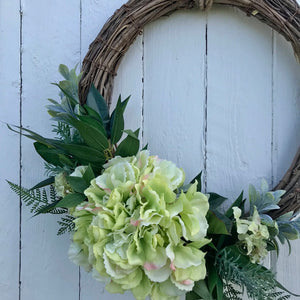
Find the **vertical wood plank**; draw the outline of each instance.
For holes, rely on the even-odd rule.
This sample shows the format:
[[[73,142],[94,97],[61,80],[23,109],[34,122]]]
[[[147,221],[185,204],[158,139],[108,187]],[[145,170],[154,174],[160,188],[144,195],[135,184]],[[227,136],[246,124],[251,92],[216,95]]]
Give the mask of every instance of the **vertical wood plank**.
[[[62,1],[56,0],[49,2],[43,2],[35,0],[23,1],[23,85],[22,106],[23,126],[48,136],[51,131],[51,124],[45,107],[48,103],[47,98],[59,99],[57,87],[53,87],[50,83],[62,80],[57,70],[60,62],[72,67],[80,61],[80,1]],[[69,262],[67,253],[69,245],[69,239],[67,235],[59,238],[55,235],[59,226],[55,223],[60,217],[48,216],[40,216],[32,219],[28,209],[24,208],[23,212],[22,233],[22,300],[29,300],[78,299],[79,291],[78,268]],[[35,152],[31,141],[24,138],[22,152],[22,185],[29,187],[45,178],[42,160]]]
[[[208,20],[208,88],[207,175],[208,190],[213,190],[233,200],[243,189],[247,197],[248,185],[250,183],[260,186],[260,182],[263,177],[270,182],[271,176],[271,149],[272,115],[272,41],[271,30],[265,25],[252,18],[248,18],[242,13],[230,8],[215,8],[209,13]]]
[[[300,136],[300,66],[296,62],[291,47],[284,39],[276,33],[274,36],[274,74],[273,78],[274,92],[274,126],[273,135],[274,142],[273,153],[274,175],[274,184],[277,184],[287,170],[292,161],[295,154],[299,146]],[[278,261],[276,266],[277,272],[277,278],[284,286],[300,295],[299,281],[300,283],[300,274],[299,270],[300,264],[300,240],[292,241],[292,254],[288,256],[288,249],[287,245],[281,249]],[[276,264],[276,257],[273,262]],[[295,296],[290,299],[297,299]]]
[[[189,181],[203,169],[203,137],[204,131],[205,75],[205,31],[206,21],[205,14],[199,11],[177,13],[168,18],[161,19],[147,26],[145,30],[144,103],[144,141],[149,143],[149,148],[152,155],[157,155],[162,158],[171,160],[186,171],[187,182]]]
[[[19,183],[19,139],[18,135],[8,131],[4,122],[16,124],[19,124],[19,101],[20,83],[19,68],[20,46],[20,28],[19,1],[14,0],[10,1],[0,1],[0,66],[1,64],[0,79],[1,84],[0,88],[1,102],[0,119],[0,139],[1,143],[0,152],[0,181],[1,201],[3,209],[0,212],[0,241],[3,246],[1,247],[0,264],[1,273],[0,274],[0,294],[2,299],[11,300],[18,299],[19,290],[19,199],[10,189],[5,179],[9,180],[15,183]]]
[[[125,129],[135,129],[141,127],[142,91],[142,57],[143,53],[142,36],[140,36],[127,52],[119,68],[117,76],[114,82],[114,90],[112,100],[111,110],[114,109],[118,97],[121,93],[123,100],[130,95],[131,95],[125,114]],[[113,13],[119,7],[127,1],[123,0],[119,1],[82,1],[82,43],[81,50],[83,59],[87,51],[89,45],[94,39],[106,21]],[[108,299],[113,300],[121,299],[134,299],[132,294],[128,292],[121,296],[118,294],[109,294],[105,289],[103,283],[97,281],[88,273],[81,269],[81,285],[80,300]]]

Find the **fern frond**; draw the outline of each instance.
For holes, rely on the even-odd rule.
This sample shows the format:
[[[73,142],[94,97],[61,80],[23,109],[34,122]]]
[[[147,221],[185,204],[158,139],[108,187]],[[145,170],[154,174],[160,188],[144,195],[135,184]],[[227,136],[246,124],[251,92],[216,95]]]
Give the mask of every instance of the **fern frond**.
[[[48,200],[47,197],[46,192],[44,189],[41,194],[40,189],[32,190],[27,189],[20,186],[9,181],[7,181],[12,191],[14,191],[21,199],[23,203],[27,206],[31,206],[31,213],[35,213],[40,207],[46,204],[48,204]]]
[[[242,291],[241,291],[236,288],[234,288],[233,284],[227,281],[224,281],[224,291],[223,289],[224,295],[223,294],[224,300],[242,300]]]
[[[75,227],[74,220],[75,219],[74,217],[70,215],[67,215],[61,219],[58,223],[60,226],[59,231],[58,229],[57,235],[61,235],[65,233],[74,231]]]
[[[238,286],[242,291],[246,288],[248,297],[251,299],[260,300],[278,300],[289,299],[290,295],[285,294],[283,291],[276,291],[278,284],[273,273],[264,267],[258,264],[254,264],[249,261],[247,257],[241,254],[232,247],[225,247],[219,254],[216,259],[216,265],[219,275],[223,280],[225,282],[229,282]],[[227,286],[227,288],[229,287],[229,293],[233,293],[231,287]],[[231,299],[235,299],[230,297],[229,297]]]

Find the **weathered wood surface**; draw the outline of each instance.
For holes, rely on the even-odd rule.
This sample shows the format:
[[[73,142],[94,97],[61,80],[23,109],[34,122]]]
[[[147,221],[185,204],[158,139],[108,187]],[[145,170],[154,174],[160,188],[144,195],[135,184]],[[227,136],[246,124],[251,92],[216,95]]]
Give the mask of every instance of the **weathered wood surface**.
[[[152,153],[174,161],[186,170],[188,180],[201,169],[205,169],[207,190],[212,190],[233,198],[251,182],[258,186],[261,178],[266,178],[270,184],[276,184],[291,163],[300,141],[300,67],[296,63],[291,48],[285,40],[272,32],[268,27],[234,9],[215,7],[209,12],[179,12],[147,26],[144,31],[130,49],[121,65],[116,79],[113,100],[120,92],[123,96],[132,95],[126,116],[128,128],[142,127],[143,143],[148,143]],[[21,0],[22,19],[19,12],[19,0],[0,1],[0,92],[1,100],[0,121],[19,124],[46,134],[52,129],[45,109],[46,99],[57,95],[57,89],[49,83],[59,80],[57,69],[59,63],[64,63],[71,67],[80,62],[92,41],[108,17],[126,1],[118,0],[52,1],[48,3]],[[33,150],[32,143],[11,133],[0,122],[0,175],[1,196],[0,227],[0,264],[0,298],[6,300],[50,300],[57,299],[72,300],[121,299],[119,295],[110,295],[104,291],[103,286],[68,261],[67,252],[69,241],[68,236],[56,237],[56,220],[52,217],[39,217],[31,219],[26,206],[19,213],[19,200],[8,188],[5,179],[17,182],[21,179],[24,185],[30,187],[43,175],[43,164]],[[278,279],[288,287],[299,293],[300,271],[300,241],[292,242],[293,254],[288,258],[286,250],[282,251],[278,264],[272,259],[272,265],[277,268]],[[123,299],[133,299],[129,293]],[[23,41],[20,46],[20,33]]]

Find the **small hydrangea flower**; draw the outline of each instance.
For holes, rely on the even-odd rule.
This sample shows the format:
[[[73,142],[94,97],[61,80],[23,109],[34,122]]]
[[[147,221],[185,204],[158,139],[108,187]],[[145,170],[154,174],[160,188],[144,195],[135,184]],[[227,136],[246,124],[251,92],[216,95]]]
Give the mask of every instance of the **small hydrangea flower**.
[[[75,231],[69,253],[70,259],[77,264],[83,266],[87,271],[92,270],[94,277],[99,280],[106,282],[106,287],[109,292],[116,293],[122,293],[127,290],[131,290],[137,300],[141,300],[150,295],[153,300],[176,299],[187,291],[191,291],[195,281],[204,279],[206,275],[205,258],[205,253],[199,249],[210,241],[205,238],[208,226],[206,216],[209,208],[208,199],[204,194],[197,192],[197,183],[193,184],[186,193],[182,192],[178,197],[174,191],[183,184],[185,177],[184,172],[169,161],[161,160],[154,156],[149,156],[148,151],[142,151],[136,156],[123,158],[117,157],[108,162],[102,175],[91,181],[91,186],[85,191],[88,201],[77,207],[73,214],[75,218]]]
[[[268,252],[266,248],[267,248],[267,241],[269,237],[269,233],[268,229],[266,225],[261,224],[261,220],[257,211],[256,207],[254,205],[254,211],[253,215],[250,220],[240,219],[241,215],[241,210],[237,207],[233,207],[234,215],[236,221],[238,236],[238,238],[247,249],[247,255],[249,256],[252,263],[258,263],[264,258],[265,258]]]
[[[58,196],[63,197],[64,197],[71,191],[71,187],[67,182],[66,178],[66,174],[63,172],[62,172],[55,176],[55,180],[54,184],[55,190]]]

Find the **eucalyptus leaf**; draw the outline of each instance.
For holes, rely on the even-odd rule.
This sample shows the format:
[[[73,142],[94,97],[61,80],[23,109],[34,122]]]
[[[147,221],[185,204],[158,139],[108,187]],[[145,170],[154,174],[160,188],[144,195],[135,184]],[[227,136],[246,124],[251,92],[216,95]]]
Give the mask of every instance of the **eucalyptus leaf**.
[[[87,98],[86,104],[91,108],[97,112],[101,117],[104,127],[106,127],[106,123],[107,125],[109,121],[109,110],[107,104],[105,100],[93,84],[92,84],[89,91]]]

